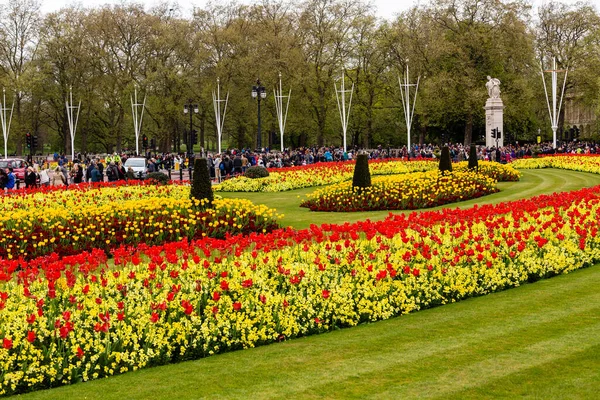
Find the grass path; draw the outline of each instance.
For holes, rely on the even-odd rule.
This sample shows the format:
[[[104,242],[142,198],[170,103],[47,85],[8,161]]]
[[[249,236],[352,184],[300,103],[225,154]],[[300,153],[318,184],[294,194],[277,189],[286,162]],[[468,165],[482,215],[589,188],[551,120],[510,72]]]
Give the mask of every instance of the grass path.
[[[593,186],[600,185],[600,175],[580,172],[556,169],[537,169],[535,170],[521,170],[522,176],[520,182],[502,182],[498,184],[500,192],[480,198],[454,204],[451,206],[465,208],[478,204],[490,204],[529,198],[536,195],[570,191]],[[237,193],[218,192],[222,197],[231,198],[243,197],[250,200],[256,204],[264,204],[285,215],[281,222],[285,226],[291,226],[298,229],[307,228],[312,224],[353,222],[368,219],[373,221],[384,219],[391,211],[380,211],[353,213],[315,212],[299,207],[302,198],[307,194],[313,192],[316,188],[305,188],[286,192],[274,193]],[[412,212],[410,211],[394,211],[393,213]],[[444,206],[431,209],[442,209]]]
[[[138,371],[106,379],[22,395],[23,399],[196,399],[242,398],[265,399],[377,398],[478,399],[486,398],[597,399],[600,374],[600,265],[583,270],[498,293],[375,323],[252,349],[223,354],[204,359]],[[540,194],[572,190],[600,184],[600,175],[550,169],[523,171],[521,183],[500,183],[501,193],[461,203],[461,207],[527,198]],[[286,214],[284,224],[301,228],[313,223],[329,223],[384,218],[389,212],[347,214],[335,213],[315,213],[299,208],[297,195],[309,193],[313,188],[277,194],[255,193],[241,196],[277,209]],[[224,196],[238,197],[237,193]]]

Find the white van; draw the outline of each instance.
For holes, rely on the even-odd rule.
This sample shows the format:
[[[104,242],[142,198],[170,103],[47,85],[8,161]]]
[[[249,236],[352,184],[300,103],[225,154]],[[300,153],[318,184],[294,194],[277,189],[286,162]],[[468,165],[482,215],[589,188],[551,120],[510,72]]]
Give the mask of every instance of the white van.
[[[126,174],[130,166],[134,172],[135,178],[140,179],[145,179],[147,172],[147,159],[140,157],[133,158],[129,158],[125,161],[124,166]]]

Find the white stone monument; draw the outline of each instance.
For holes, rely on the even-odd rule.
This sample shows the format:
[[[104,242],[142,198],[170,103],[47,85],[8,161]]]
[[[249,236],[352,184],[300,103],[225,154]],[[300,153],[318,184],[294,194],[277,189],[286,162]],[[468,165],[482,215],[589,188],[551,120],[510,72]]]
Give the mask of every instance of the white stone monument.
[[[486,112],[486,147],[496,147],[496,145],[502,148],[505,135],[503,127],[503,112],[504,106],[500,96],[500,81],[496,78],[492,78],[488,76],[486,85],[489,97],[486,102],[485,108]],[[492,133],[495,128],[500,132],[500,137],[499,139],[492,137]]]

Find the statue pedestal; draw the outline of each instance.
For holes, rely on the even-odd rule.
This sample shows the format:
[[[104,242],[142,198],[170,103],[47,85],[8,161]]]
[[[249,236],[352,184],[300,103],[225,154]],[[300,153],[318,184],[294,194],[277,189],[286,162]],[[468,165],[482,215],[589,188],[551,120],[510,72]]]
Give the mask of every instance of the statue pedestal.
[[[503,111],[504,107],[501,98],[488,98],[485,105],[486,115],[486,148],[495,147],[497,143],[500,148],[504,146],[503,142],[505,137],[505,133],[503,127]],[[492,137],[492,129],[496,129],[497,127],[501,134],[499,141]]]

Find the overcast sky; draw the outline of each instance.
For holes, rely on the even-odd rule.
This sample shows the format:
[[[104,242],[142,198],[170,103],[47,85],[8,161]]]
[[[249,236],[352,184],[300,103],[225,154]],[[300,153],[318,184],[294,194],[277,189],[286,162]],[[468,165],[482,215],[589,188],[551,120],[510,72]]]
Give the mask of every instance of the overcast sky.
[[[407,9],[416,4],[425,4],[429,1],[417,0],[370,0],[377,7],[377,17],[389,19],[392,18],[397,14]],[[56,11],[65,6],[77,3],[77,1],[71,0],[42,0],[42,12],[49,12]],[[78,2],[88,7],[93,7],[109,3],[110,5],[122,2],[118,0],[86,0]],[[185,4],[186,6],[181,8],[185,11],[188,6],[191,10],[190,4],[199,7],[204,7],[208,0],[186,0],[177,2],[181,5]],[[141,0],[137,2],[145,3],[149,8],[159,3],[157,0]],[[527,0],[535,7],[548,2],[550,0]],[[590,0],[589,2],[600,9],[600,0]],[[238,3],[252,3],[252,0],[238,0]],[[562,0],[563,3],[575,3],[577,0]],[[0,2],[6,4],[9,0],[0,0]],[[215,3],[220,1],[214,0]]]

